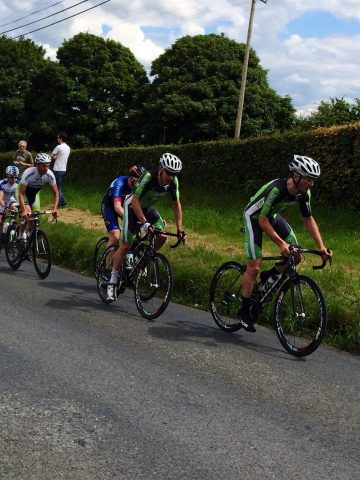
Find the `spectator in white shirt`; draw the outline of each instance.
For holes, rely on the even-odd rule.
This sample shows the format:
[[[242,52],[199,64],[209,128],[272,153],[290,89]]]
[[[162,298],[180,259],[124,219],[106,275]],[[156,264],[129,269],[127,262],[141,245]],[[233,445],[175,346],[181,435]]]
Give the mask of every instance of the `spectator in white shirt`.
[[[67,168],[67,164],[70,153],[70,148],[66,143],[68,138],[67,134],[64,132],[58,134],[57,138],[58,144],[54,149],[50,157],[55,160],[55,162],[52,170],[55,176],[58,190],[59,194],[59,203],[58,208],[62,208],[67,206],[65,199],[62,192],[62,179],[66,172]]]

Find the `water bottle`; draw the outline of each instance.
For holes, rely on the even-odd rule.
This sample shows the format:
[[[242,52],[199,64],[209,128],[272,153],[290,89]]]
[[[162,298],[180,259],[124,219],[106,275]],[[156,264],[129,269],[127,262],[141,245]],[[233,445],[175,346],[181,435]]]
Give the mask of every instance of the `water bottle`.
[[[128,252],[127,254],[126,252],[125,263],[125,268],[127,269],[131,269],[133,266],[134,261],[133,254],[132,252]]]
[[[5,234],[7,231],[10,224],[9,222],[4,222],[3,227],[2,233]]]

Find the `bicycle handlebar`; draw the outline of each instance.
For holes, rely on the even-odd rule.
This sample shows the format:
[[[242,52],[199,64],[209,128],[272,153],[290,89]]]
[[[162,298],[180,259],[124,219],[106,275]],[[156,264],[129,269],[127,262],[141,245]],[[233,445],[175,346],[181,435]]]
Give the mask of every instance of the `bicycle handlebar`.
[[[291,245],[290,248],[290,252],[294,254],[295,253],[303,254],[304,253],[308,253],[316,255],[323,257],[324,253],[320,251],[313,249],[309,249],[303,248],[297,245]],[[312,267],[315,270],[317,270],[325,268],[327,262],[329,261],[330,265],[332,265],[332,257],[329,255],[327,259],[322,259],[322,264],[320,265],[316,265]],[[263,257],[262,260],[270,260],[281,261],[282,264],[286,263],[287,259],[286,257],[282,256],[271,256],[267,257]],[[328,250],[329,254],[332,252],[329,248]]]

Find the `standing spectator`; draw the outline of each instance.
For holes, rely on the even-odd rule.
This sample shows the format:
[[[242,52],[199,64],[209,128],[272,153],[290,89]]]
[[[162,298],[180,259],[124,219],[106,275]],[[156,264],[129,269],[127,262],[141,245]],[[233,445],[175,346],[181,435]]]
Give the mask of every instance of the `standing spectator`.
[[[70,153],[70,147],[66,144],[68,137],[64,131],[57,136],[58,145],[54,149],[51,155],[51,158],[56,160],[55,161],[53,169],[59,194],[59,203],[58,208],[62,208],[67,206],[65,199],[62,192],[62,178],[65,174],[67,169],[67,164]]]
[[[18,150],[17,150],[13,159],[13,163],[19,168],[19,172],[20,178],[25,169],[34,166],[34,163],[32,155],[26,148],[27,148],[27,141],[25,140],[20,140],[18,143]]]

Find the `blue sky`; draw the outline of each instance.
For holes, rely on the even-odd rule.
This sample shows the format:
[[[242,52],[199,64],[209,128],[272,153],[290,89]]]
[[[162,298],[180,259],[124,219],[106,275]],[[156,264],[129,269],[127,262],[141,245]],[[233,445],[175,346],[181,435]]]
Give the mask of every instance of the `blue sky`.
[[[333,97],[343,97],[352,103],[360,96],[360,0],[268,0],[266,4],[256,0],[251,46],[256,50],[262,66],[268,70],[269,83],[279,95],[289,95],[300,114],[308,114],[323,100],[328,100]],[[88,0],[79,5],[51,18],[40,20],[45,16],[73,6],[80,0],[0,0],[0,24],[10,23],[10,27],[20,27],[7,35],[12,36],[20,35],[71,15],[76,15],[63,22],[28,35],[35,42],[44,46],[50,58],[55,59],[57,49],[64,40],[84,31],[116,40],[128,47],[149,72],[152,61],[181,36],[211,33],[223,33],[230,38],[240,42],[246,42],[251,0],[140,0],[130,2],[123,0],[111,0],[87,12],[81,12],[100,3],[105,0]],[[23,24],[34,20],[38,22],[26,28]],[[14,21],[25,16],[29,16],[18,23]]]

